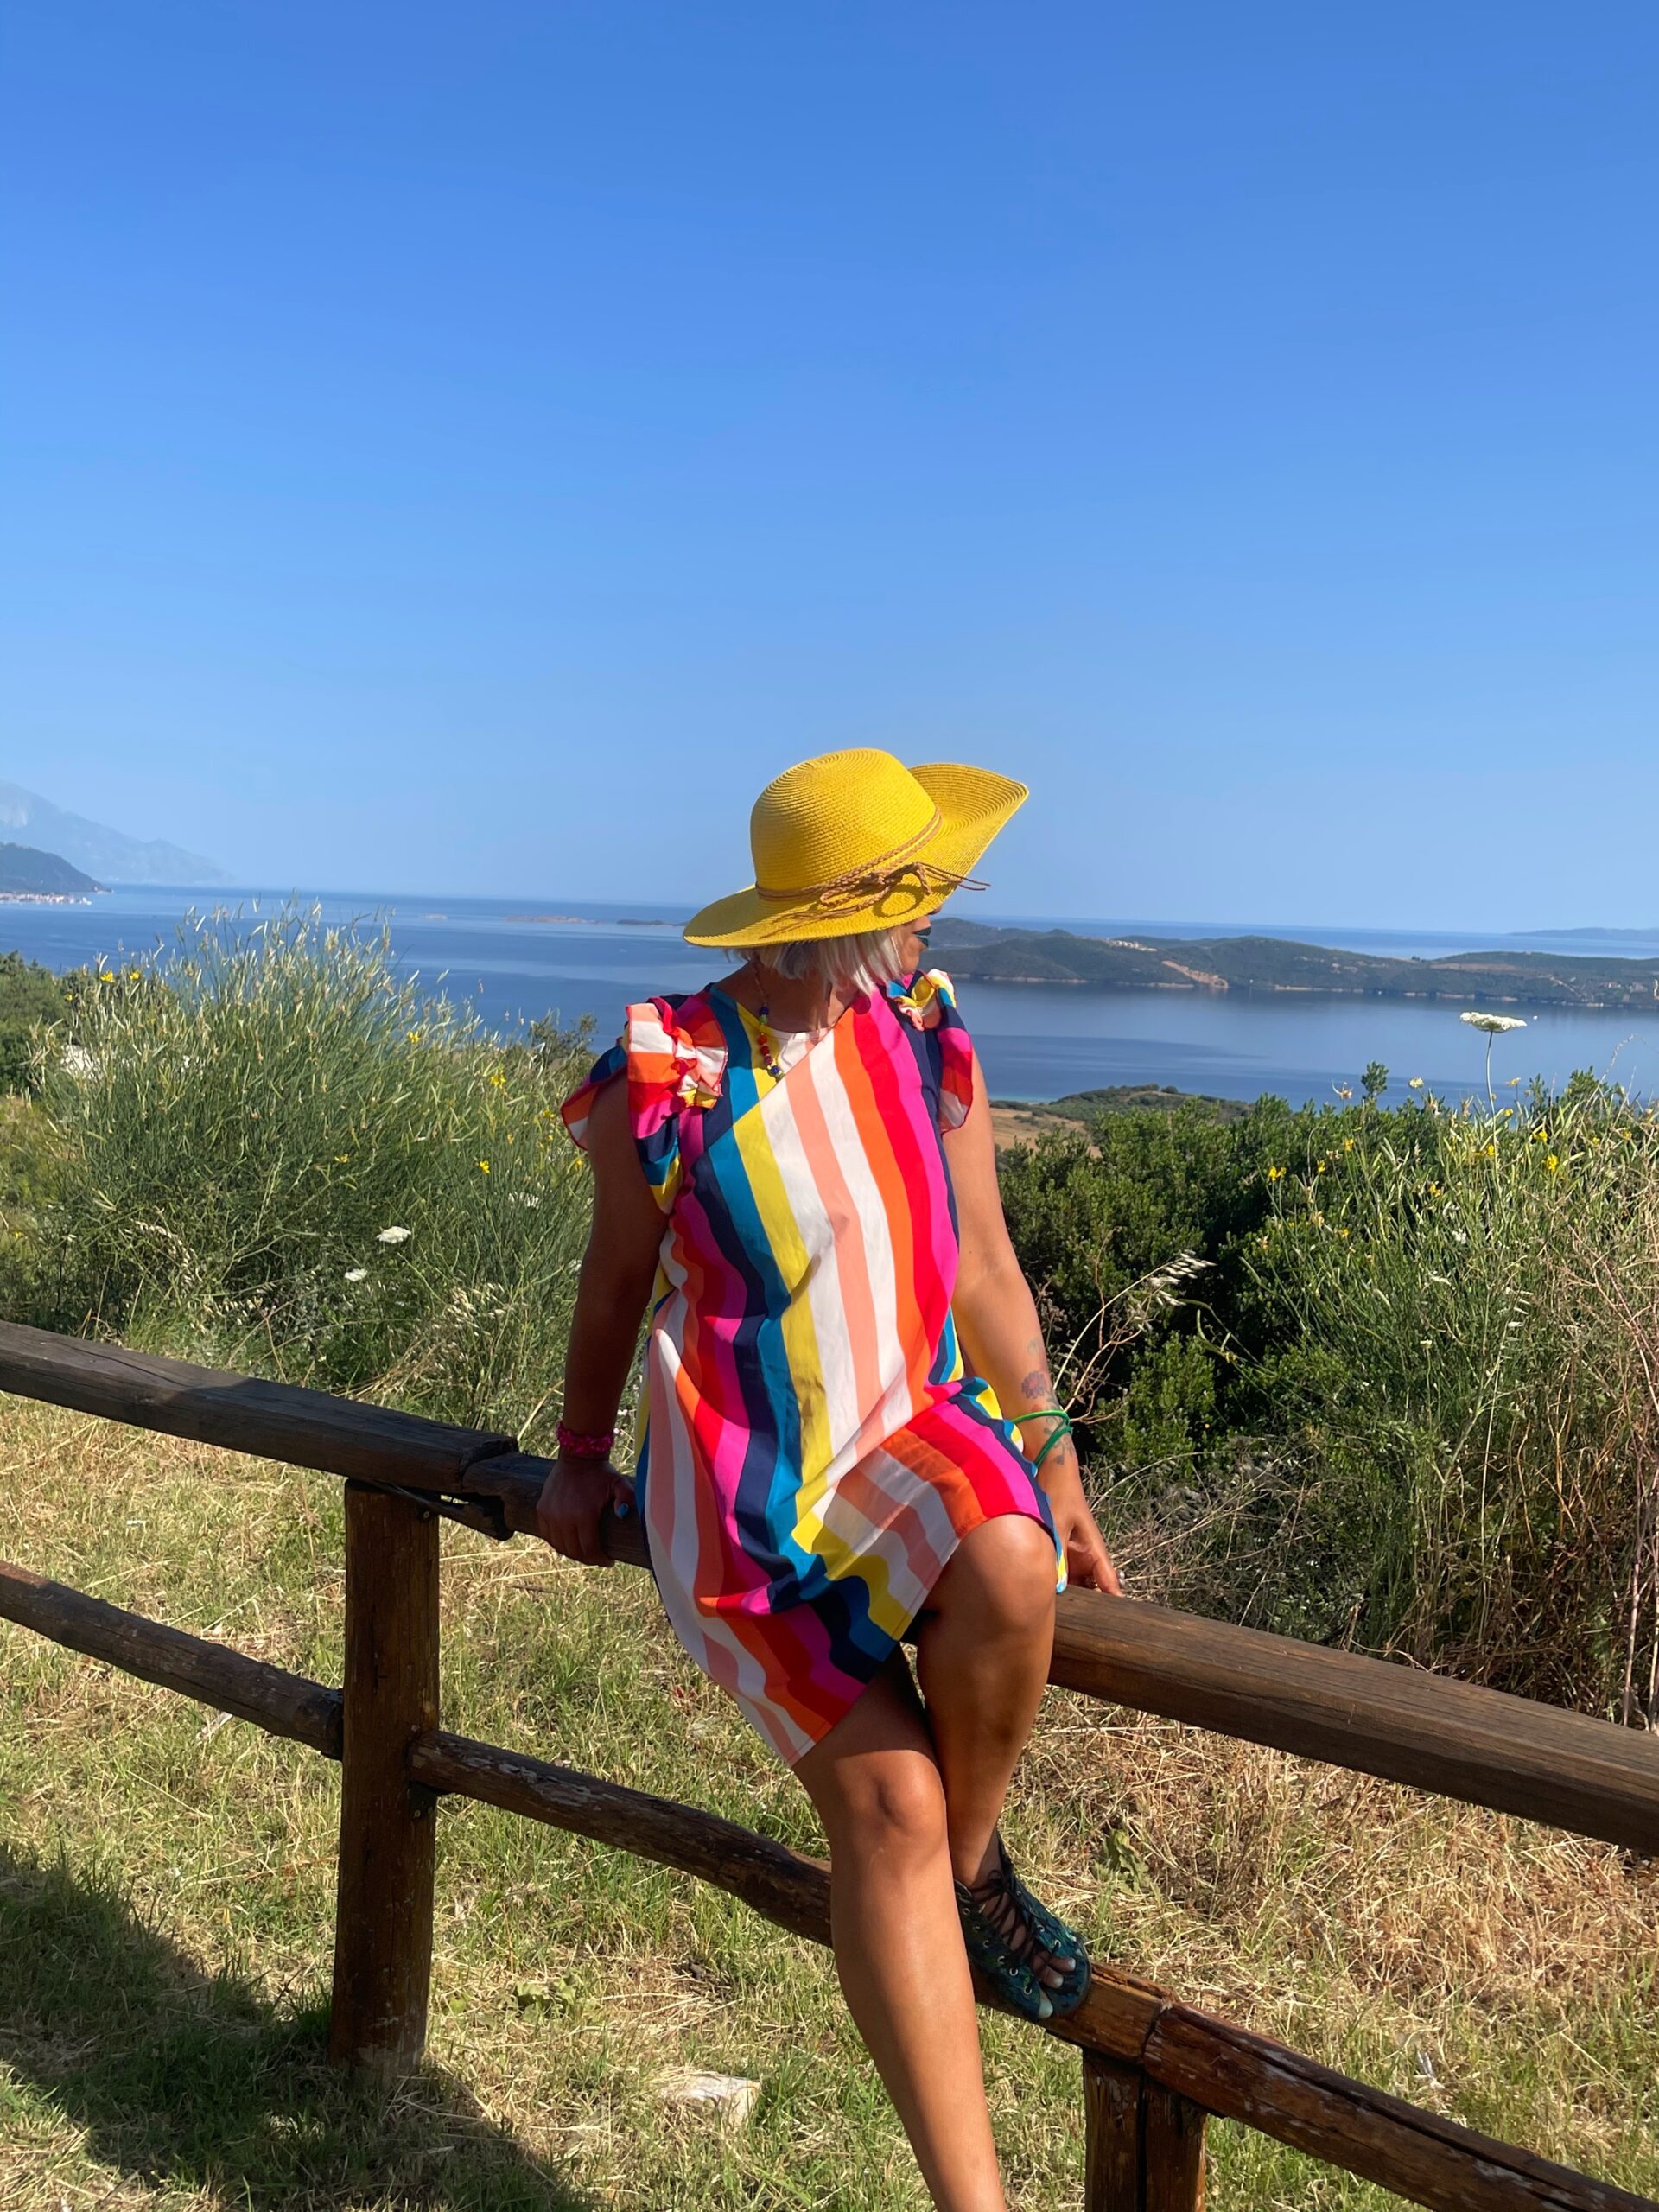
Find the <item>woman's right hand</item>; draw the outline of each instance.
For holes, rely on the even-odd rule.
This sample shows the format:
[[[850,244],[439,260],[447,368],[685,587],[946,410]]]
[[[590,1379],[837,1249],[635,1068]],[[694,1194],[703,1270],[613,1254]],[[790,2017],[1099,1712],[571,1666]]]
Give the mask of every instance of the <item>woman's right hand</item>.
[[[548,1476],[537,1503],[537,1532],[558,1553],[587,1566],[609,1567],[613,1563],[601,1546],[601,1521],[607,1505],[614,1505],[620,1510],[632,1510],[633,1500],[632,1484],[607,1460],[561,1456]]]

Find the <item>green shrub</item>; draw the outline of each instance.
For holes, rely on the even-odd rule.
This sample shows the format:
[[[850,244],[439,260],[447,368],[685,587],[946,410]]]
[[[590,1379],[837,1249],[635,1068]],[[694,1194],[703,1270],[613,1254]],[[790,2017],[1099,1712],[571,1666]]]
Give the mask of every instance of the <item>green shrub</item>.
[[[1651,1118],[1586,1078],[1554,1100],[1541,1093],[1499,1113],[1447,1109],[1431,1097],[1395,1113],[1333,1116],[1326,1148],[1274,1179],[1272,1213],[1239,1254],[1249,1286],[1243,1325],[1257,1354],[1240,1394],[1240,1415],[1291,1445],[1314,1484],[1306,1519],[1318,1549],[1342,1558],[1356,1632],[1363,1641],[1566,1702],[1652,1715],[1655,1638],[1652,1541],[1659,1322],[1659,1135]]]
[[[575,1077],[578,1039],[543,1029],[531,1042],[504,1046],[448,1003],[426,998],[392,971],[385,936],[322,929],[314,916],[289,911],[242,934],[222,918],[189,925],[164,968],[105,972],[89,983],[76,1010],[77,1055],[45,1069],[42,1103],[63,1163],[58,1191],[40,1223],[41,1260],[31,1294],[39,1319],[181,1347],[335,1389],[368,1390],[450,1418],[535,1428],[556,1390],[587,1212],[586,1172],[557,1120],[557,1102]]]
[[[1192,1102],[1173,1110],[1103,1114],[1084,1133],[1053,1135],[1001,1155],[999,1172],[1010,1231],[1027,1275],[1037,1289],[1058,1383],[1089,1429],[1093,1457],[1120,1470],[1159,1458],[1189,1458],[1212,1436],[1229,1392],[1241,1274],[1236,1257],[1241,1239],[1263,1222],[1271,1205],[1263,1166],[1321,1119],[1268,1097],[1229,1121]]]
[[[1502,1111],[1448,1107],[1428,1095],[1390,1111],[1372,1080],[1358,1103],[1296,1113],[1271,1100],[1224,1127],[1196,1111],[1100,1121],[1088,1136],[1053,1138],[1001,1162],[1011,1230],[1044,1308],[1109,1522],[1154,1560],[1164,1594],[1205,1610],[1318,1639],[1348,1640],[1592,1710],[1659,1719],[1659,1128],[1621,1093],[1579,1077],[1558,1099],[1537,1091]]]
[[[45,967],[25,960],[19,952],[0,953],[0,1094],[22,1093],[34,1088],[38,1039],[41,1029],[61,1024],[67,1011],[66,984]]]

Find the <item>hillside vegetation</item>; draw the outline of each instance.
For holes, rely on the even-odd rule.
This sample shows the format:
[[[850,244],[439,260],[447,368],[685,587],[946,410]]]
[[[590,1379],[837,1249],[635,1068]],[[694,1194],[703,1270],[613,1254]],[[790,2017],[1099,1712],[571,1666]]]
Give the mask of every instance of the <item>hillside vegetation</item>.
[[[86,898],[105,887],[56,854],[19,844],[0,842],[0,897]]]
[[[957,981],[1086,985],[1108,988],[1232,991],[1425,998],[1469,1003],[1592,1007],[1651,1007],[1659,995],[1659,961],[1510,950],[1477,951],[1431,960],[1391,958],[1250,935],[1197,939],[1091,938],[1058,929],[1044,931],[994,927],[946,918],[936,925],[931,943]]]

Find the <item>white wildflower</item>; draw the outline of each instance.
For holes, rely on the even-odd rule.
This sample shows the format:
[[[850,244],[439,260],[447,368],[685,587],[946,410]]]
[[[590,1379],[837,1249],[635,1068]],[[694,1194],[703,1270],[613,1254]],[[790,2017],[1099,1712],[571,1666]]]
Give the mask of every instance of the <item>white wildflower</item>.
[[[365,1268],[359,1267],[346,1270],[344,1276],[344,1281],[348,1283],[358,1283],[366,1279],[369,1271]]]
[[[1521,1029],[1528,1025],[1523,1018],[1471,1010],[1460,1014],[1460,1020],[1486,1034],[1486,1077],[1489,1097],[1489,1108],[1495,1111],[1495,1098],[1491,1081],[1491,1055],[1494,1040],[1500,1035]]]
[[[410,1239],[413,1232],[407,1227],[394,1225],[385,1228],[377,1234],[377,1241],[386,1245],[398,1245]]]

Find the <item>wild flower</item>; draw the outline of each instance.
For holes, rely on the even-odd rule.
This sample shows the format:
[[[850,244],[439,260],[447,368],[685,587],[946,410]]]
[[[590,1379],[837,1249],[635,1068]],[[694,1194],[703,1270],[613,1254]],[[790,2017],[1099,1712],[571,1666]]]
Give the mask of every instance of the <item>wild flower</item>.
[[[1269,1166],[1268,1172],[1268,1179],[1271,1182],[1276,1182],[1284,1177],[1286,1171],[1282,1166]]]
[[[398,1245],[409,1240],[414,1232],[406,1227],[394,1224],[377,1232],[377,1241],[386,1245]]]
[[[1408,1087],[1421,1090],[1424,1087],[1424,1079],[1421,1077],[1414,1077],[1408,1079]]]
[[[1558,1172],[1560,1165],[1559,1156],[1553,1152],[1547,1156],[1545,1163],[1547,1173],[1554,1173]]]
[[[346,1270],[343,1280],[348,1283],[358,1283],[366,1279],[369,1271],[365,1268],[359,1267]]]
[[[488,1160],[480,1159],[477,1163],[478,1170],[487,1176],[491,1172],[491,1164]]]
[[[1492,1089],[1491,1067],[1492,1044],[1497,1036],[1525,1027],[1527,1024],[1523,1018],[1467,1009],[1459,1015],[1461,1021],[1484,1033],[1487,1038],[1486,1059],[1486,1079],[1490,1106],[1495,1107],[1495,1098]]]

